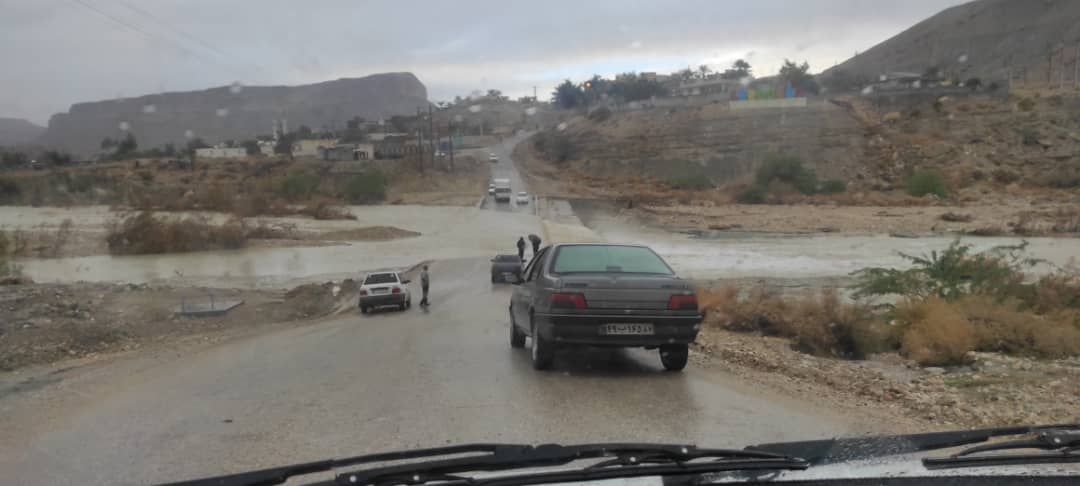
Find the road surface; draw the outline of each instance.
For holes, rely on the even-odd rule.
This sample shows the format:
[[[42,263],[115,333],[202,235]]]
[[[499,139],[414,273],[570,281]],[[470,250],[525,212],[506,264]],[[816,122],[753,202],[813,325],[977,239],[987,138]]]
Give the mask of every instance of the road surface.
[[[488,284],[488,260],[475,258],[436,262],[432,267],[431,311],[383,312],[368,316],[352,314],[194,350],[124,357],[74,370],[58,370],[40,384],[0,395],[0,469],[4,484],[139,484],[242,471],[246,469],[386,450],[479,441],[494,442],[669,441],[721,446],[833,436],[854,430],[848,419],[778,398],[719,373],[691,365],[682,373],[663,372],[655,352],[594,350],[584,355],[559,355],[553,371],[539,372],[531,369],[528,351],[509,348],[507,307],[510,286]]]
[[[534,213],[533,202],[525,205],[516,204],[516,196],[518,192],[524,191],[529,192],[511,157],[512,151],[516,144],[528,137],[531,133],[523,133],[506,139],[494,146],[475,152],[475,156],[481,160],[488,160],[489,155],[493,153],[498,157],[498,163],[492,163],[491,178],[506,178],[510,180],[513,195],[510,203],[495,203],[493,196],[488,196],[483,206],[497,211]]]

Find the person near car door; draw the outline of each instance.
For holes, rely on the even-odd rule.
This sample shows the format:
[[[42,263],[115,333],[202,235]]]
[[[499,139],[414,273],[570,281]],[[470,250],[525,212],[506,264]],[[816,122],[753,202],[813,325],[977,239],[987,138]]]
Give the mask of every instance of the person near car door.
[[[534,257],[538,253],[541,243],[541,238],[535,234],[529,234],[528,237],[532,245],[533,253]]]
[[[524,254],[526,246],[524,237],[519,237],[517,244],[519,259],[524,262]]]
[[[422,299],[420,302],[420,306],[429,306],[428,298],[429,284],[429,279],[428,266],[424,265],[420,274],[422,293]]]

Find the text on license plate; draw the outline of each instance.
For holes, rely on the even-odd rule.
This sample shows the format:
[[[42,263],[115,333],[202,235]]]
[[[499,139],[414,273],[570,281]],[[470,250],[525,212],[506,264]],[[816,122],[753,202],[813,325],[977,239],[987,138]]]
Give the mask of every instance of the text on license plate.
[[[654,334],[653,324],[649,323],[609,323],[601,326],[600,333],[604,335],[650,335]]]
[[[389,289],[385,288],[376,288],[372,289],[372,294],[378,294],[387,293]]]

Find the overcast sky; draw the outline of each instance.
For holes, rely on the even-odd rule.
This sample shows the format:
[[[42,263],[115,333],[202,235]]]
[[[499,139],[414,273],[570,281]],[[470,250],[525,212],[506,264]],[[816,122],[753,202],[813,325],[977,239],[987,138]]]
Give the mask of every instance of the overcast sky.
[[[669,72],[690,65],[723,68],[739,57],[749,60],[758,76],[775,73],[784,58],[808,61],[815,73],[866,49],[960,0],[912,0],[884,2],[877,0],[653,0],[442,1],[290,0],[0,0],[0,106],[0,116],[22,117],[43,125],[52,113],[66,111],[72,103],[171,91],[202,89],[237,82],[249,85],[300,84],[388,71],[412,71],[427,86],[431,100],[444,100],[476,90],[499,89],[512,96],[531,95],[534,87],[545,100],[562,78],[583,79],[594,73],[609,75],[631,70]]]

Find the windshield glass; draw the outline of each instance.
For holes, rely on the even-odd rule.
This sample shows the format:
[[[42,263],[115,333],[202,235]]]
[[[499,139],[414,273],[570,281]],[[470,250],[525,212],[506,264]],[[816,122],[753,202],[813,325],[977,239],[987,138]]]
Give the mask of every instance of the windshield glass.
[[[317,0],[0,0],[0,485],[158,484],[328,458],[469,444],[657,443],[740,449],[766,443],[1080,421],[1080,0],[543,0]],[[475,472],[427,472],[347,484],[470,483]],[[884,470],[932,471],[916,461],[881,469],[842,460],[806,473],[853,477]],[[682,468],[680,451],[650,449],[632,457]],[[596,480],[632,459],[594,456]],[[732,481],[779,479],[772,469],[762,468]],[[705,478],[669,478],[705,486]]]
[[[551,269],[552,273],[559,274],[597,272],[667,274],[673,273],[663,260],[648,248],[640,247],[618,246],[584,245],[586,246],[562,246],[557,249]]]
[[[390,273],[384,273],[380,274],[372,274],[367,277],[364,282],[365,285],[377,284],[394,283],[398,282],[396,274]]]

